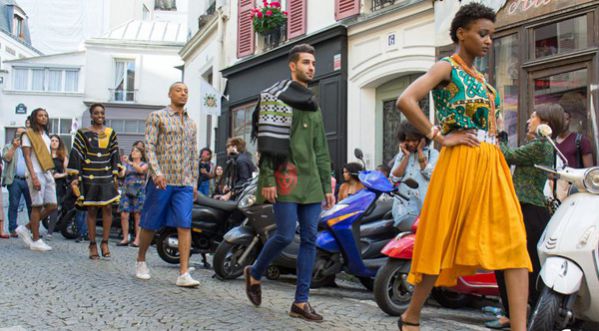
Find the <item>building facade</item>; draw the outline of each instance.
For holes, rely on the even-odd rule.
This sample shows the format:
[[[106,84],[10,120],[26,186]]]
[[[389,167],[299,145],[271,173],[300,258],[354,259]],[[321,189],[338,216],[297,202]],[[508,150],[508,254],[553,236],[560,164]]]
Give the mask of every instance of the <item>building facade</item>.
[[[367,167],[372,168],[380,164],[389,164],[398,152],[397,130],[400,122],[406,118],[394,107],[398,97],[408,85],[425,72],[434,64],[435,56],[434,11],[432,1],[366,1],[367,6],[362,8],[362,13],[352,22],[348,24],[348,62],[347,143],[348,156],[355,147],[363,150]],[[431,115],[429,98],[425,98],[421,103],[424,111]]]

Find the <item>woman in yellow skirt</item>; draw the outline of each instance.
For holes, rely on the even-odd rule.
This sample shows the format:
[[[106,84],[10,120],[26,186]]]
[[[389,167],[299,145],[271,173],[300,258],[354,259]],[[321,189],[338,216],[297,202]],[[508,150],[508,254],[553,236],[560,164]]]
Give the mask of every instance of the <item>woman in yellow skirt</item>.
[[[400,330],[418,330],[421,309],[433,286],[452,286],[457,284],[457,277],[474,274],[479,269],[504,270],[507,283],[512,330],[522,331],[526,330],[526,310],[528,287],[528,273],[531,269],[531,262],[527,252],[525,228],[519,203],[516,196],[509,169],[496,141],[499,96],[474,67],[474,58],[484,56],[491,47],[494,30],[495,12],[491,9],[478,3],[472,3],[461,7],[452,21],[450,33],[453,41],[458,44],[457,53],[438,62],[424,75],[408,87],[398,99],[397,107],[420,131],[443,146],[422,209],[411,268],[408,280],[415,288],[410,305],[398,321]],[[418,101],[426,97],[432,89],[436,112],[441,128],[433,126],[418,106]]]

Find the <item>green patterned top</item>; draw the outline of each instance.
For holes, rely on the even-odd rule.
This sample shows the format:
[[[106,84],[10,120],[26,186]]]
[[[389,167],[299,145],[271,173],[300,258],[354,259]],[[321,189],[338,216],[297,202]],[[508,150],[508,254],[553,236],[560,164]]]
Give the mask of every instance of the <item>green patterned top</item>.
[[[535,139],[522,146],[515,148],[511,148],[504,142],[500,142],[500,147],[508,164],[517,166],[516,167],[512,177],[516,193],[520,202],[534,205],[542,207],[545,206],[545,197],[543,191],[547,177],[546,173],[541,170],[534,167],[535,164],[552,167],[554,160],[554,149],[548,141],[539,139]]]
[[[489,131],[488,114],[492,108],[489,101],[488,88],[495,96],[495,117],[499,116],[500,112],[498,111],[500,103],[499,94],[488,84],[483,84],[467,72],[451,57],[446,57],[440,60],[445,61],[451,64],[452,68],[450,81],[445,87],[432,90],[436,113],[441,127],[441,133],[446,134],[454,130],[463,129],[477,129]]]

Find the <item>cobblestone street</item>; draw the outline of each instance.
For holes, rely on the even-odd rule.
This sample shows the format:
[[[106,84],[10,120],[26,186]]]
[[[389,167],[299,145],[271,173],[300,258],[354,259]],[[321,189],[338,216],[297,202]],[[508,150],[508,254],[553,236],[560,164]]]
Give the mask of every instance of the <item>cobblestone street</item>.
[[[79,243],[64,240],[58,233],[50,243],[54,250],[47,253],[32,252],[18,239],[0,240],[0,329],[23,330],[123,330],[130,329],[153,330],[360,330],[396,330],[396,318],[389,317],[378,308],[372,299],[372,295],[355,282],[339,281],[340,287],[312,290],[311,302],[316,309],[325,316],[325,323],[315,324],[288,317],[287,313],[293,296],[294,286],[292,278],[281,281],[265,281],[263,288],[264,301],[260,308],[254,308],[245,297],[243,279],[225,282],[212,278],[212,270],[197,269],[191,274],[202,283],[198,289],[185,289],[174,286],[177,268],[162,261],[157,255],[153,246],[148,253],[148,261],[152,274],[152,280],[142,281],[133,278],[133,269],[137,248],[115,247],[115,240],[111,241],[112,260],[90,261],[87,256],[87,242]],[[455,311],[429,306],[424,311],[423,330],[483,330],[483,315],[474,309]],[[200,259],[195,255],[191,260],[199,265]]]

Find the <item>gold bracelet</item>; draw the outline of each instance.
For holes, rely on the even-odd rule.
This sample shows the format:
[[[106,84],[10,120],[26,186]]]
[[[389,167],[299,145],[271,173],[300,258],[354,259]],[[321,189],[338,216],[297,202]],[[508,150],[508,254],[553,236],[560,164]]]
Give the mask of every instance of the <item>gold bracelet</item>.
[[[423,162],[427,161],[426,157],[421,157],[423,158],[418,158],[418,161],[422,163]]]

